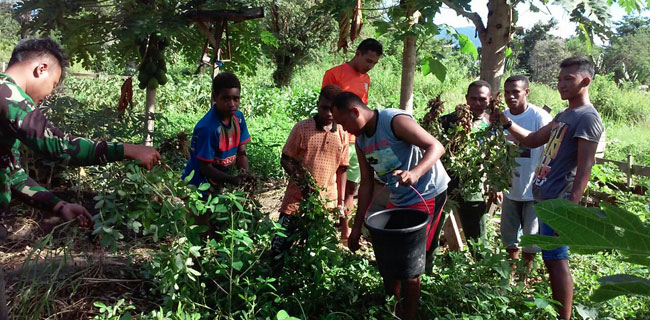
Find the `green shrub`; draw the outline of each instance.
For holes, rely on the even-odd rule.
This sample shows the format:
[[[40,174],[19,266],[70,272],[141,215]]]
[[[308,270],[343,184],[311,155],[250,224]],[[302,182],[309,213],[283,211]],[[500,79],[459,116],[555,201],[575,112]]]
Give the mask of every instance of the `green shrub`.
[[[621,122],[627,124],[640,124],[645,123],[649,120],[650,108],[650,94],[633,89],[619,88],[610,76],[604,76],[596,75],[596,76],[590,87],[590,93],[591,101],[600,113],[603,118],[616,122]]]

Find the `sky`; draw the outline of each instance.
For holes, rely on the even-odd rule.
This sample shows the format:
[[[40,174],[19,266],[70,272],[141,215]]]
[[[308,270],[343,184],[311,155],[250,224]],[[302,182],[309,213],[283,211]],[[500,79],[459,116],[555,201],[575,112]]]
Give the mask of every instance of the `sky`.
[[[552,17],[559,21],[558,28],[550,32],[550,33],[563,38],[568,38],[575,35],[576,24],[570,21],[569,13],[561,7],[557,5],[547,5],[548,11],[544,9],[539,0],[533,1],[542,11],[537,13],[529,11],[529,3],[520,3],[517,7],[519,14],[517,25],[526,29],[530,29],[536,22],[548,22]],[[473,26],[473,23],[468,19],[457,15],[455,11],[443,5],[440,13],[434,17],[434,22],[438,24],[447,24],[455,28]],[[485,23],[487,15],[487,0],[471,0],[472,10],[480,15]],[[612,16],[612,21],[620,21],[626,14],[625,10],[616,4],[609,9]],[[650,18],[650,10],[646,10],[641,14]],[[602,44],[602,41],[597,41],[600,39],[595,39],[595,42]]]

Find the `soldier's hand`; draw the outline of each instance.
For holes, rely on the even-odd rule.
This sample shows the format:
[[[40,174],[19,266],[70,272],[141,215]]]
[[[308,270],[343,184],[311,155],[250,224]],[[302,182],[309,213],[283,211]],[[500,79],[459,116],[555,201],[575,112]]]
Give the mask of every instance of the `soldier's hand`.
[[[68,221],[76,219],[78,220],[80,226],[89,228],[93,226],[94,222],[92,216],[83,206],[76,204],[61,201],[53,208],[54,212],[60,215],[64,220]]]
[[[138,161],[138,164],[145,169],[149,170],[160,162],[161,158],[160,154],[153,148],[148,146],[129,144],[124,144],[124,156],[125,158]]]

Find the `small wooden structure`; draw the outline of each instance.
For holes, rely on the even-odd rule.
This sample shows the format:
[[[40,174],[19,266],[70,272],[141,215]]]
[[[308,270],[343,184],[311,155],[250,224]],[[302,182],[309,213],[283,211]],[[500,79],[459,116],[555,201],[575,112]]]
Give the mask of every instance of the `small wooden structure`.
[[[200,64],[198,72],[205,63],[203,58],[207,51],[209,44],[212,48],[214,53],[211,58],[209,64],[213,69],[212,75],[213,79],[219,72],[219,65],[215,64],[219,61],[230,61],[232,58],[228,30],[228,22],[236,23],[248,20],[260,18],[264,17],[264,13],[263,8],[259,7],[239,11],[237,10],[194,10],[183,14],[188,20],[197,24],[206,37],[206,41],[199,62]],[[222,39],[225,32],[225,50],[221,50]],[[224,60],[222,58],[222,54],[228,57]]]

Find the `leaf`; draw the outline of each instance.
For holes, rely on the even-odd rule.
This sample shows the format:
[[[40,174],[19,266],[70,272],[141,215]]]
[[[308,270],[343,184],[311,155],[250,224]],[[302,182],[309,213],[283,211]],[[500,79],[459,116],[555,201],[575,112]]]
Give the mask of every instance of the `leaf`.
[[[541,202],[535,205],[537,216],[557,232],[558,237],[542,236],[538,235],[532,236],[522,236],[521,246],[537,245],[541,248],[548,250],[563,245],[569,245],[575,252],[591,253],[603,250],[615,249],[620,250],[629,255],[650,256],[650,230],[635,214],[608,204],[603,204],[603,211],[586,208],[562,199],[554,199]]]
[[[459,43],[460,48],[462,53],[470,53],[475,61],[478,57],[478,53],[477,49],[467,35],[456,33],[455,36]]]
[[[189,272],[195,276],[200,276],[201,274],[200,272],[192,268],[188,267],[187,270]]]
[[[598,313],[597,309],[593,308],[589,308],[581,304],[577,304],[576,306],[576,310],[579,315],[585,320],[594,320],[598,317]]]
[[[439,81],[444,82],[446,76],[447,70],[445,66],[437,59],[433,57],[429,57],[425,59],[422,65],[422,71],[424,76],[428,75],[429,73],[433,73]]]
[[[209,189],[210,188],[210,184],[208,183],[202,183],[198,188],[199,191],[205,191]]]
[[[133,318],[130,312],[127,312],[123,314],[119,319],[120,320],[132,320]]]
[[[300,320],[299,318],[293,317],[288,314],[285,310],[280,310],[276,315],[276,319],[279,320]]]
[[[271,46],[277,49],[279,45],[277,38],[270,32],[265,30],[260,33],[260,40],[266,45]]]
[[[650,280],[630,275],[619,274],[619,275],[606,276],[599,279],[600,287],[592,294],[591,299],[596,302],[602,302],[621,295],[631,295],[629,294],[650,296]]]
[[[547,300],[540,298],[535,298],[534,302],[536,307],[539,309],[543,309],[550,305],[550,304]]]
[[[590,35],[590,33],[586,28],[584,24],[580,23],[578,27],[579,31],[580,35],[579,33],[580,38],[584,43],[586,47],[587,53],[591,53],[592,51],[592,43]]]
[[[506,49],[505,56],[506,59],[512,56],[513,52],[511,47],[507,47]]]
[[[243,262],[241,261],[234,261],[233,263],[232,261],[232,266],[235,270],[239,271],[241,270],[243,266]]]
[[[194,257],[198,257],[200,256],[200,252],[201,246],[193,246],[189,248],[190,255],[191,253]]]
[[[376,21],[378,22],[374,22],[373,24],[375,28],[375,36],[378,37],[388,32],[390,25],[388,22],[384,21]]]

